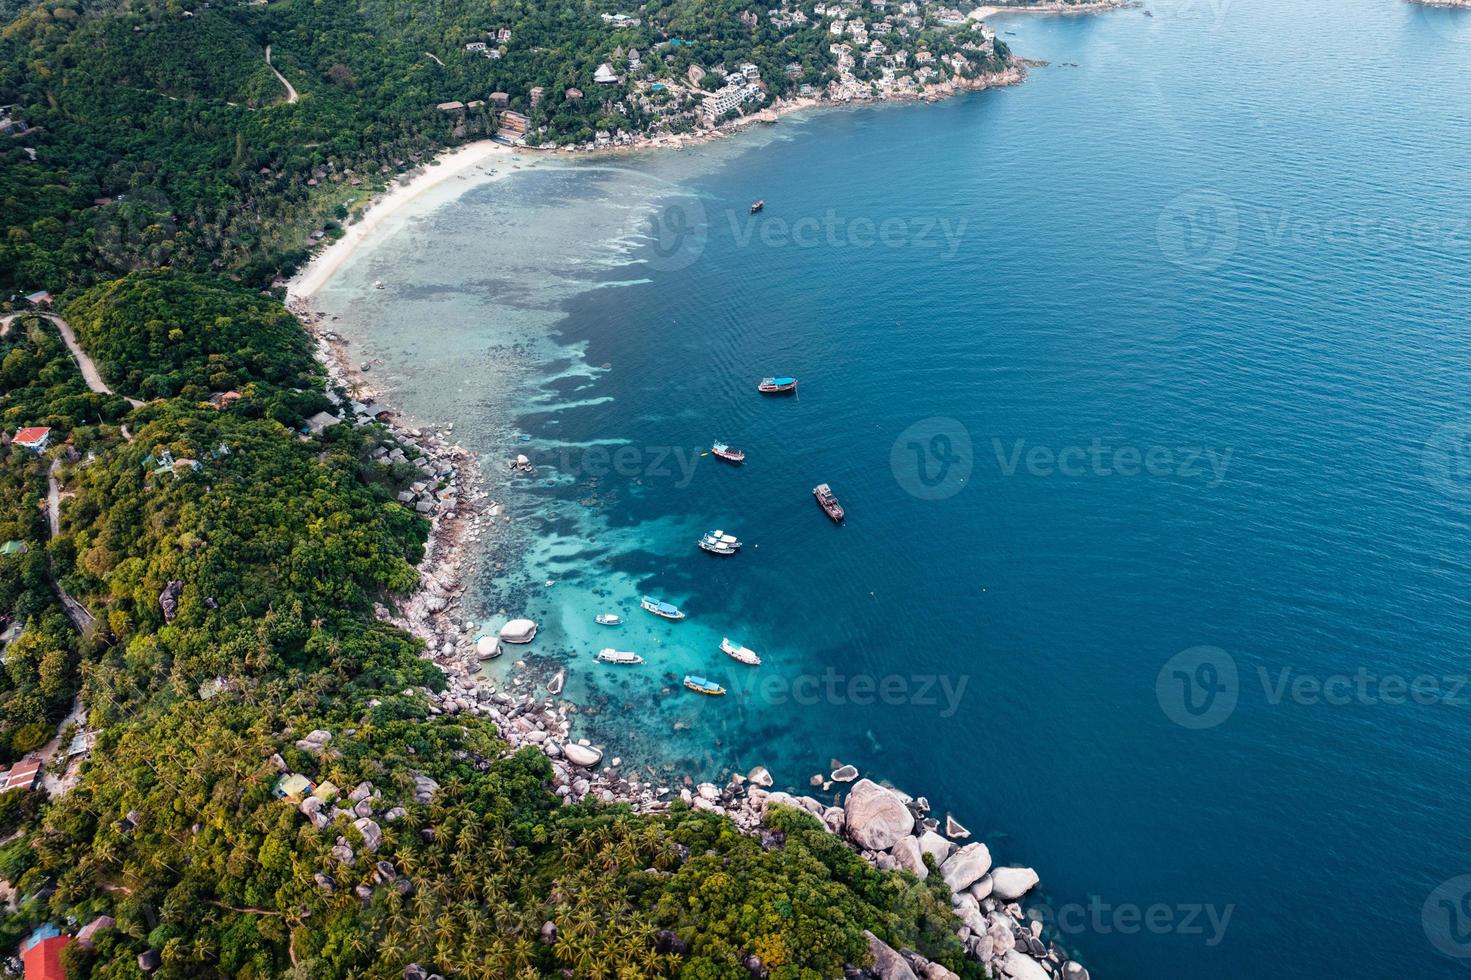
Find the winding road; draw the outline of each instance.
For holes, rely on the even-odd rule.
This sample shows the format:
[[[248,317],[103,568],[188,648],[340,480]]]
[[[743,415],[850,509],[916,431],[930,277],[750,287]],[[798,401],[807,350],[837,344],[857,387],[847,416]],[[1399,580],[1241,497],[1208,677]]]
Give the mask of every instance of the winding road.
[[[70,325],[58,315],[44,313],[28,312],[8,314],[0,318],[0,337],[7,333],[11,323],[16,319],[23,316],[36,316],[50,321],[56,328],[74,358],[89,389],[96,393],[107,394],[116,394],[103,380],[93,361],[80,345]],[[133,408],[140,407],[144,402],[131,398],[126,398]]]
[[[95,617],[79,602],[68,593],[55,578],[51,576],[51,581],[54,591],[72,622],[79,632],[85,633],[95,624]],[[48,473],[47,509],[50,538],[55,539],[60,533],[60,488],[58,478],[60,467],[60,459],[52,460]]]
[[[85,725],[86,712],[79,691],[67,715],[59,725],[53,738],[35,754],[43,764],[42,785],[54,799],[64,795],[74,783],[74,776],[52,772],[52,762],[66,747],[61,743],[62,736],[71,725]],[[75,360],[90,390],[106,394],[114,393],[103,381],[92,360],[80,346],[70,325],[62,318],[53,314],[28,312],[0,315],[0,337],[7,335],[13,322],[21,316],[37,316],[48,320],[55,326]],[[65,590],[48,567],[46,574],[52,588],[68,618],[79,633],[85,634],[95,626],[95,617],[78,601]],[[60,509],[61,491],[58,477],[61,466],[61,459],[53,459],[48,470],[46,502],[49,538],[54,539],[60,535]],[[131,435],[125,424],[122,428],[125,438],[131,441]],[[136,407],[143,403],[129,397],[130,404]]]
[[[282,73],[273,66],[271,59],[271,44],[265,45],[265,61],[267,65],[273,73],[286,89],[287,93],[287,104],[296,104],[299,100],[299,94],[292,84],[288,81]]]
[[[56,326],[64,342],[75,359],[80,371],[90,390],[104,394],[116,394],[103,381],[92,360],[80,346],[70,325],[62,318],[53,314],[29,312],[0,315],[0,336],[6,335],[15,319],[25,316],[35,316],[46,319]],[[54,539],[60,532],[60,488],[58,478],[61,463],[59,459],[53,459],[48,472],[47,511],[50,537]],[[62,588],[59,582],[52,578],[51,585],[68,616],[79,631],[86,632],[95,623],[95,618],[76,600]],[[143,403],[135,399],[127,398],[132,407],[140,407]],[[124,426],[124,436],[131,441],[131,435]]]

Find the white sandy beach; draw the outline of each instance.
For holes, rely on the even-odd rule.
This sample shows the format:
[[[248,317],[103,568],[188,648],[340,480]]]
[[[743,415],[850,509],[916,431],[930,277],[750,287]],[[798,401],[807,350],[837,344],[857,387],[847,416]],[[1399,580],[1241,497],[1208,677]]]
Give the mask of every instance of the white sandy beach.
[[[343,235],[320,252],[287,284],[287,303],[308,300],[328,282],[341,265],[360,247],[383,220],[438,185],[493,157],[503,155],[501,162],[509,167],[513,161],[524,168],[533,158],[516,154],[512,147],[489,140],[482,140],[459,147],[438,157],[410,179],[397,183],[367,205],[356,222],[347,227]]]
[[[1131,0],[1092,0],[1092,2],[1073,4],[1058,2],[1045,2],[1021,6],[981,6],[968,13],[968,20],[982,20],[1004,14],[1030,13],[1049,14],[1085,14],[1105,12],[1132,6]]]

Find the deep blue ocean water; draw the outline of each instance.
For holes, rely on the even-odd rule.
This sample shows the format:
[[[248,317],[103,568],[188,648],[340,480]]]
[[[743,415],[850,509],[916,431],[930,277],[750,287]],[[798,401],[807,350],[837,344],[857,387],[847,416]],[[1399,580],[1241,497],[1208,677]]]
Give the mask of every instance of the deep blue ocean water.
[[[1022,55],[1051,60],[1024,85],[933,105],[822,111],[698,151],[536,168],[503,181],[452,187],[354,259],[322,295],[411,414],[454,422],[511,508],[481,585],[480,614],[531,614],[544,624],[531,653],[567,661],[584,731],[633,764],[712,778],[762,762],[792,788],[838,759],[928,798],[988,842],[999,862],[1036,866],[1057,937],[1103,977],[1449,977],[1466,973],[1471,952],[1468,837],[1471,670],[1471,284],[1471,12],[1428,10],[1389,0],[1176,0],[1095,18],[997,18],[993,23]],[[739,534],[746,548],[728,561],[697,552],[694,538],[713,526]],[[636,609],[641,592],[681,604],[690,619],[669,625]],[[730,686],[730,697],[706,701],[676,685],[690,669]],[[798,398],[762,399],[753,386],[766,373],[800,377]],[[829,481],[851,515],[835,528],[809,495]],[[607,644],[646,655],[641,668],[597,666],[591,654]],[[718,438],[750,453],[740,470],[696,455]],[[722,635],[759,650],[765,665],[746,669],[717,651]],[[535,479],[511,480],[499,462],[522,451],[541,464]],[[590,623],[607,609],[629,621],[617,632]]]

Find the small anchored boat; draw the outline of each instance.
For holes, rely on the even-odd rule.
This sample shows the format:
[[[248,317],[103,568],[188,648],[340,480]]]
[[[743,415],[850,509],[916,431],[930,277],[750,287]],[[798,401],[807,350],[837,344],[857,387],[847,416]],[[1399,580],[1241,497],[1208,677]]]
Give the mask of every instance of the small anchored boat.
[[[660,617],[672,620],[682,620],[686,615],[672,604],[647,597],[642,597],[641,602],[642,608]]]
[[[706,533],[697,543],[700,548],[710,553],[722,556],[732,556],[741,548],[741,542],[734,536],[717,529]]]
[[[842,523],[845,516],[845,511],[831,490],[829,484],[823,483],[813,489],[813,493],[818,503],[831,519],[836,523]]]
[[[605,648],[596,655],[596,659],[602,662],[623,665],[636,665],[644,663],[644,659],[637,654],[629,651],[621,651],[611,648]]]
[[[753,214],[760,212],[764,209],[764,199],[754,202],[750,207],[750,213]]]
[[[718,442],[713,444],[711,452],[716,457],[731,463],[739,464],[744,462],[746,456],[745,452],[731,447],[723,443]]]
[[[695,692],[711,696],[723,696],[726,692],[725,688],[701,677],[693,675],[686,675],[683,680],[684,686]]]
[[[745,664],[753,666],[760,666],[762,661],[756,653],[747,647],[735,644],[727,638],[723,638],[720,645],[720,649],[729,656]]]
[[[595,622],[600,625],[611,626],[621,625],[622,621],[618,615],[609,613],[599,614],[595,617]]]
[[[786,377],[768,377],[762,379],[758,385],[758,392],[765,394],[787,394],[796,392],[798,382],[796,378]]]

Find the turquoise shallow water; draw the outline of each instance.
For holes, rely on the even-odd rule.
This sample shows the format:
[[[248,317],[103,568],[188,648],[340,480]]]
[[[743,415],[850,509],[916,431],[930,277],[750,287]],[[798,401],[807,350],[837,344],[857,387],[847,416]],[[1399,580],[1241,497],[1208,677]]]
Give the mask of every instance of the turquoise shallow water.
[[[346,266],[323,296],[410,413],[455,422],[514,516],[495,536],[502,569],[482,583],[481,611],[531,614],[544,624],[533,651],[570,662],[569,692],[591,708],[582,727],[629,760],[706,777],[762,762],[795,787],[836,757],[928,797],[988,841],[1000,861],[1034,864],[1060,937],[1104,977],[1449,977],[1466,972],[1456,877],[1471,870],[1460,818],[1471,800],[1463,768],[1471,725],[1467,536],[1471,507],[1470,287],[1471,15],[1374,0],[1280,4],[1180,0],[1098,18],[997,19],[1019,52],[1053,61],[1023,86],[932,105],[818,113],[695,152],[543,167],[497,183],[449,188]],[[730,561],[698,553],[693,539],[712,526],[740,534],[747,547]],[[834,528],[809,496],[815,482],[831,482],[851,516]],[[801,377],[797,399],[761,399],[752,385],[771,372]],[[676,687],[687,669],[731,686],[727,699],[703,700]],[[669,625],[636,609],[641,592],[680,603],[691,618]],[[741,470],[695,455],[717,438],[749,451]],[[536,478],[513,481],[495,463],[520,451],[541,463]],[[755,671],[718,653],[726,634],[766,657]],[[639,669],[593,664],[605,644],[644,653]],[[592,625],[594,612],[618,609],[629,623],[616,632]]]

